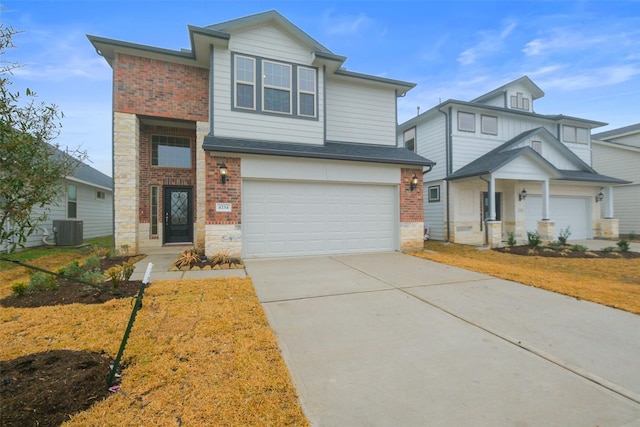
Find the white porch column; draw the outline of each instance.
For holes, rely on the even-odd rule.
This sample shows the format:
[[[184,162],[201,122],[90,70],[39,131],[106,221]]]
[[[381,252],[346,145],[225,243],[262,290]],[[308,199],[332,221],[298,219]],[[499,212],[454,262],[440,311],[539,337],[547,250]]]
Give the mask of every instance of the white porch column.
[[[550,220],[550,211],[549,180],[544,180],[542,187],[542,210],[543,208],[542,217],[543,220]]]
[[[487,220],[490,221],[495,221],[496,217],[496,213],[495,192],[495,178],[491,174],[489,181],[489,195],[488,193],[489,200],[489,214]]]
[[[608,186],[610,187],[607,187],[606,196],[606,202],[605,215],[605,219],[610,219],[614,218],[614,207],[613,203],[614,189],[612,186]]]

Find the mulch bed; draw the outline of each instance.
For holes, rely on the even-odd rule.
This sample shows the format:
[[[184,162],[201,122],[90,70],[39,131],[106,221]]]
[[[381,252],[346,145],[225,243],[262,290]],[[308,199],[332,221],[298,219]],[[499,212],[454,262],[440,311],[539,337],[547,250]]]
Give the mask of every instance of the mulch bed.
[[[93,404],[106,398],[111,394],[108,390],[107,380],[113,360],[105,355],[83,351],[58,350],[27,355],[14,360],[0,361],[0,398],[1,402],[0,415],[0,426],[58,426],[69,419],[72,414],[86,410]],[[122,282],[116,290],[108,284],[97,286],[90,286],[58,277],[57,282],[60,288],[56,291],[43,291],[20,296],[12,295],[0,300],[0,305],[4,307],[33,308],[76,303],[87,304],[98,304],[117,298],[136,297],[141,286],[141,281]],[[101,268],[104,272],[109,268],[140,257],[116,257],[101,259]]]
[[[620,259],[627,259],[640,258],[640,253],[629,251],[624,252],[618,251],[571,251],[571,244],[559,249],[555,249],[547,247],[540,247],[533,251],[531,247],[527,245],[519,245],[517,246],[509,246],[493,249],[494,251],[516,255],[525,256],[556,257],[554,258],[586,258],[595,259],[599,258]]]

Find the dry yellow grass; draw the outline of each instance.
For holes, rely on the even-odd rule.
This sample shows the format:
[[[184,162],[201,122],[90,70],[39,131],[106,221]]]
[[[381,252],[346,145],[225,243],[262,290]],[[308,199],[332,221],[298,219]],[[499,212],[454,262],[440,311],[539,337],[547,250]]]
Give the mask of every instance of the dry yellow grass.
[[[280,354],[275,337],[254,292],[250,279],[233,278],[180,281],[155,281],[147,290],[124,354],[121,392],[75,416],[66,425],[187,425],[192,426],[309,425],[300,407],[288,372]],[[74,305],[22,309],[5,307],[0,310],[0,332],[5,339],[0,350],[0,359],[7,360],[33,353],[56,349],[68,349],[98,352],[104,351],[115,357],[132,309],[132,299],[110,301],[100,305]],[[3,295],[7,293],[10,283],[0,281]]]
[[[414,251],[413,255],[449,265],[463,268],[509,280],[613,307],[640,315],[640,259],[599,259],[593,258],[575,259],[512,255],[489,250],[479,250],[470,246],[429,241],[426,245],[426,251]]]

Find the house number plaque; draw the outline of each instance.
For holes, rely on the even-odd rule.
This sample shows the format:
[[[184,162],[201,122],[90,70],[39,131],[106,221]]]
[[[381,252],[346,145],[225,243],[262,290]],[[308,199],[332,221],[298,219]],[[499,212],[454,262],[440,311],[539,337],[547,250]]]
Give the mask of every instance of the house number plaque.
[[[216,212],[232,212],[232,204],[230,203],[216,203]]]

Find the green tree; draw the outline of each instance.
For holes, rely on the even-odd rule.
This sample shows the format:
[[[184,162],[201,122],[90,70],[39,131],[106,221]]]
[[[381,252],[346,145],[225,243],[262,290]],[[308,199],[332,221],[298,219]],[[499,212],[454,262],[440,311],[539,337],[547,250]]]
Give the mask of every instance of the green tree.
[[[59,134],[63,115],[55,105],[37,101],[35,93],[27,88],[23,97],[16,91],[12,93],[10,77],[19,64],[3,61],[6,50],[13,47],[12,38],[18,31],[0,24],[0,247],[6,246],[8,252],[13,252],[18,247],[23,247],[27,239],[49,215],[47,206],[58,202],[64,194],[65,185],[64,178],[73,174],[82,161],[86,159],[86,153],[78,150],[61,150],[59,145],[52,142]]]

